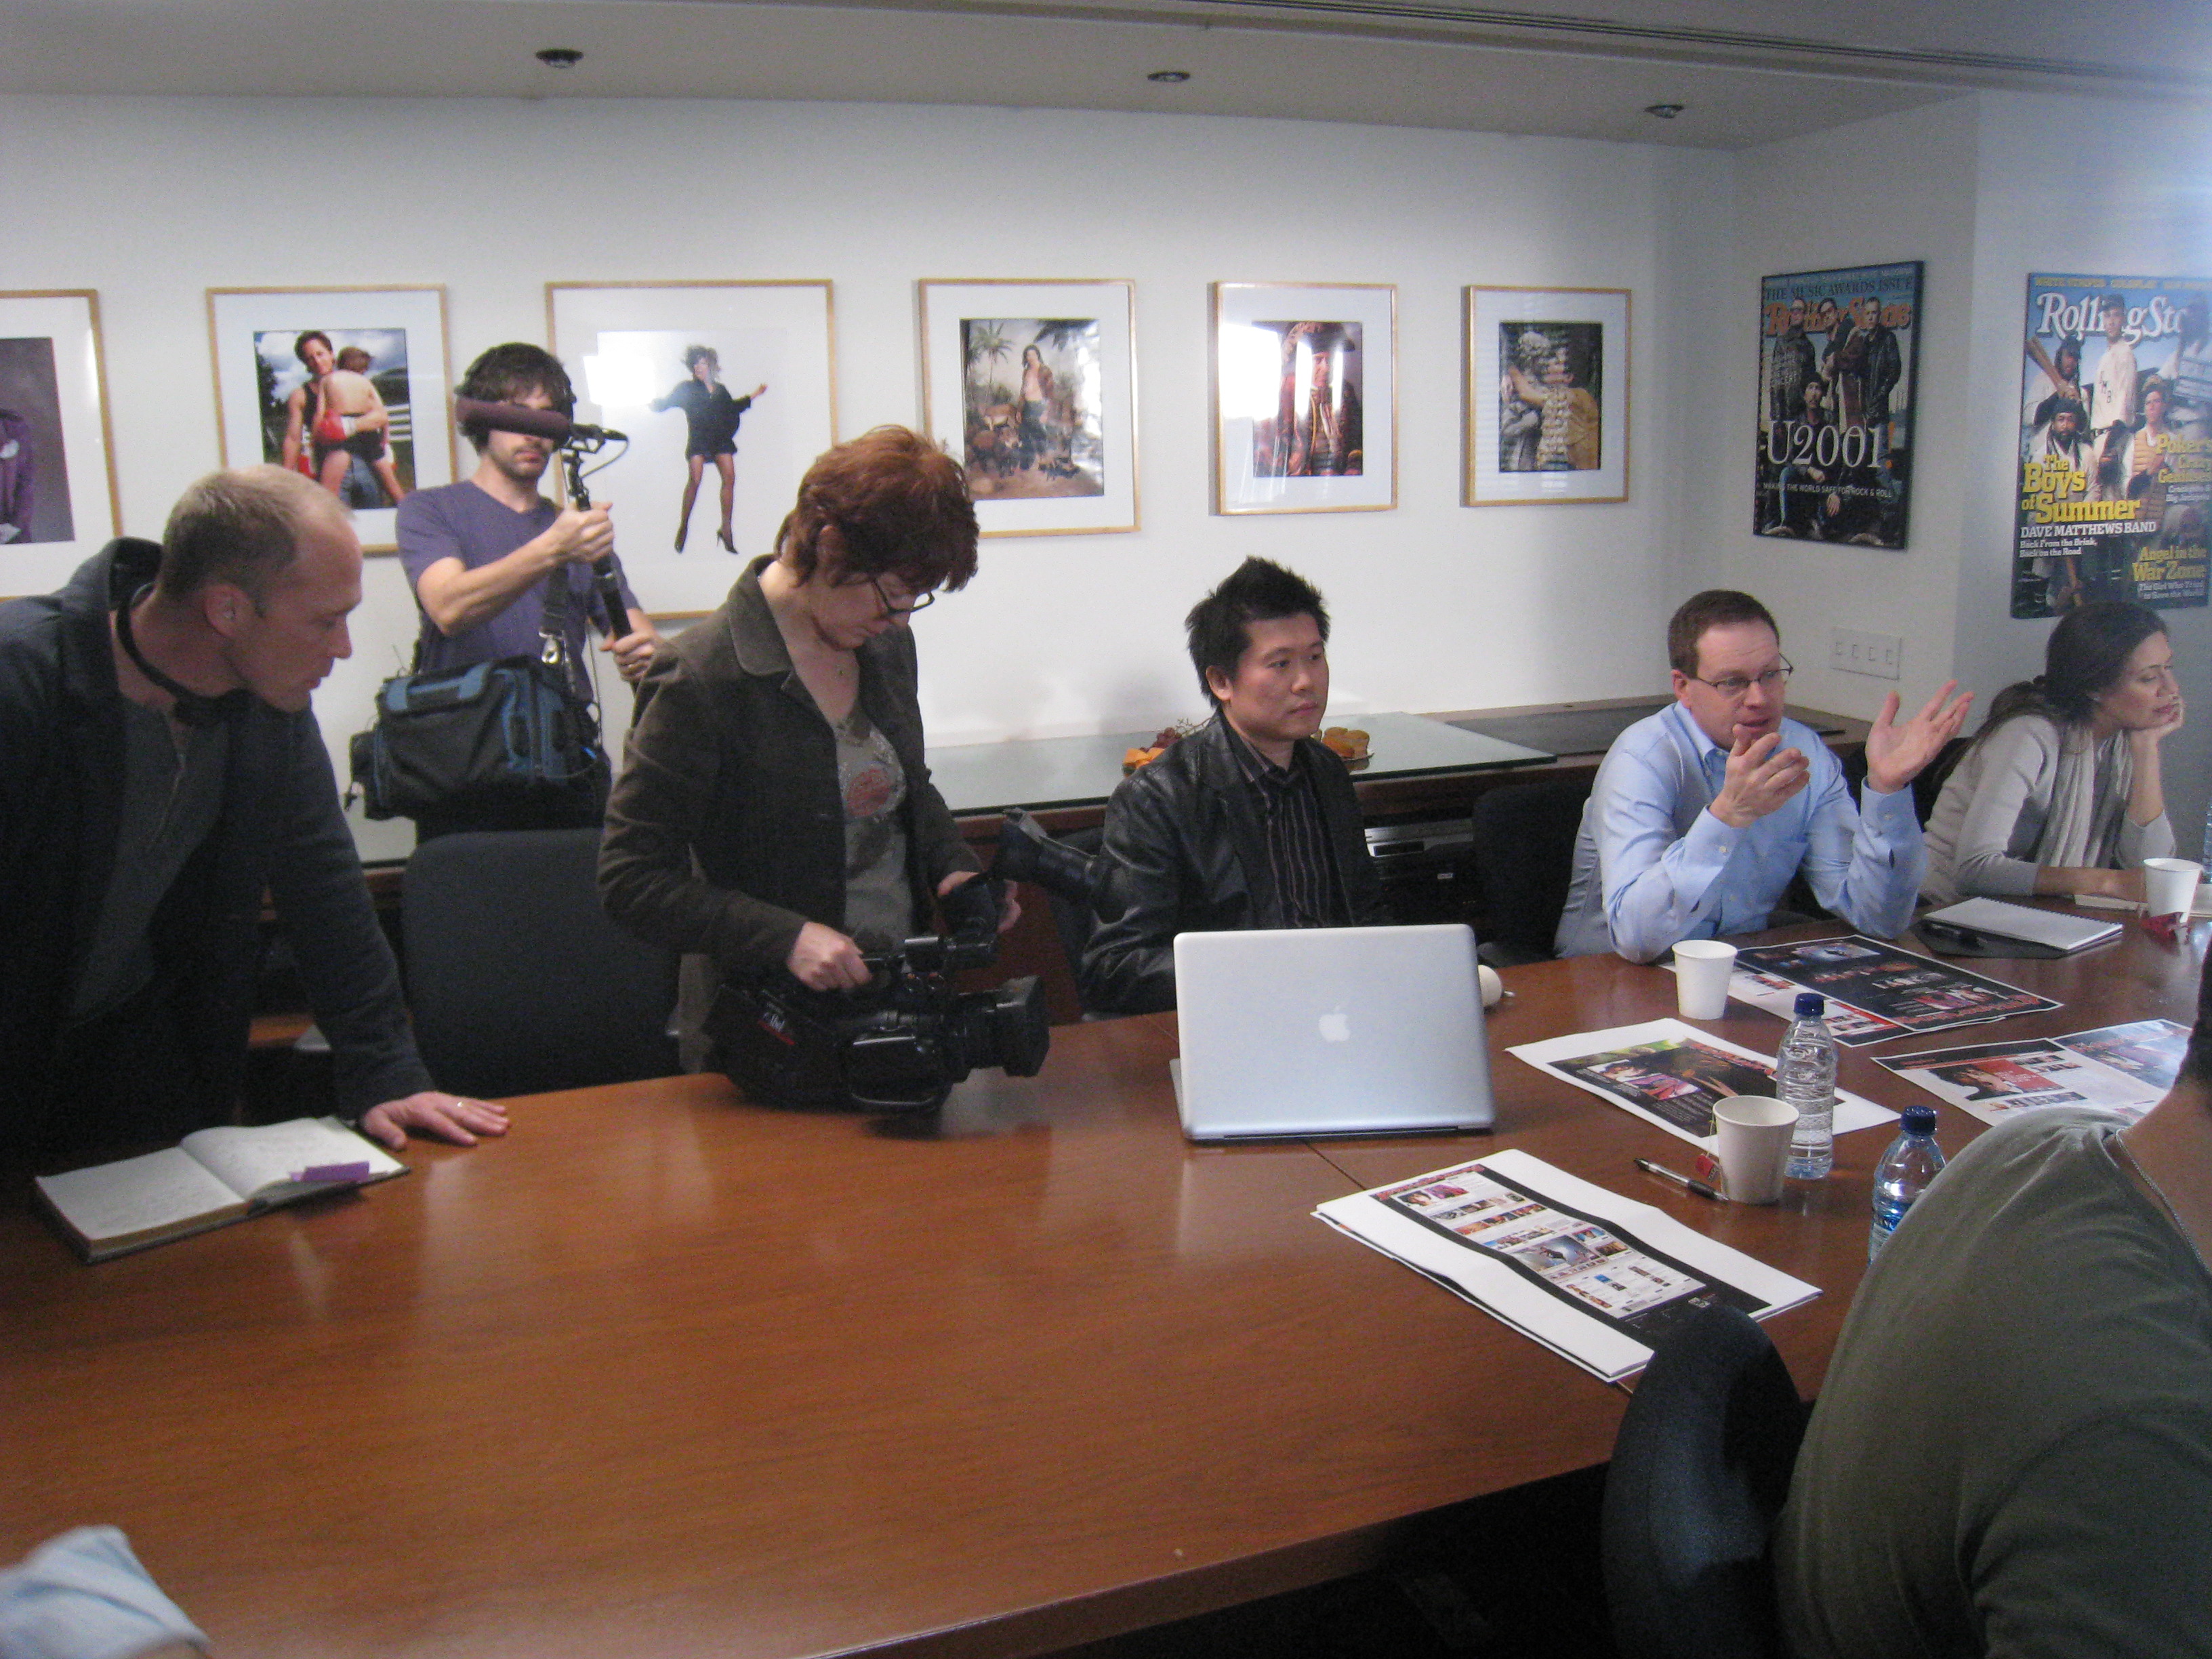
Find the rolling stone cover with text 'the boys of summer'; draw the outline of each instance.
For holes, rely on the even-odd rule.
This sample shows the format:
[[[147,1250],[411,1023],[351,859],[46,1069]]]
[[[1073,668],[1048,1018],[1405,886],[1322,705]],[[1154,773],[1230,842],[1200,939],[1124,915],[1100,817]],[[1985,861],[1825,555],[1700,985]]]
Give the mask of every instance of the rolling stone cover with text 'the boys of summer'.
[[[2035,274],[2027,282],[2010,614],[2016,617],[2052,617],[2088,599],[2130,599],[2160,609],[2207,605],[2208,495],[2212,494],[2212,343],[2206,326],[2212,279]]]

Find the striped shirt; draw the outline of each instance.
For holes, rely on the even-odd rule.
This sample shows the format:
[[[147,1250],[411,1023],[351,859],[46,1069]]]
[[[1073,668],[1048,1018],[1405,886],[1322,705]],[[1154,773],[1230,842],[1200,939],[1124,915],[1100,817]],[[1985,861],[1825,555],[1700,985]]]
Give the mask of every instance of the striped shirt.
[[[1294,750],[1291,766],[1278,767],[1261,756],[1224,720],[1232,740],[1231,745],[1261,820],[1278,900],[1279,915],[1270,925],[1289,927],[1342,927],[1348,920],[1347,908],[1334,864],[1327,830],[1304,750]]]

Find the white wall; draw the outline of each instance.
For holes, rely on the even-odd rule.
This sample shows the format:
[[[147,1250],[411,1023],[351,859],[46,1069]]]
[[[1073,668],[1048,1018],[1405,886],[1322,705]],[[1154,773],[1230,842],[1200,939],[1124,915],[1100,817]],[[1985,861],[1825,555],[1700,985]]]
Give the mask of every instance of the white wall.
[[[1872,716],[1891,683],[1828,668],[1830,630],[1838,627],[1897,635],[1905,640],[1901,690],[1909,698],[1954,675],[1980,699],[2040,670],[2051,623],[2008,617],[2026,277],[2032,270],[2172,276],[2212,274],[2212,206],[2203,157],[2212,154],[2212,117],[2174,105],[1990,93],[1735,155],[1731,271],[1709,327],[1724,343],[1724,419],[1698,464],[1711,479],[1703,520],[1686,520],[1700,579],[1754,591],[1775,609],[1800,671],[1791,695],[1811,705]],[[1771,540],[1750,534],[1747,496],[1753,458],[1756,282],[1764,274],[1917,258],[1927,262],[1910,540],[1903,552]],[[2165,611],[2189,699],[2205,714],[2165,748],[2168,807],[2185,855],[2196,855],[2212,770],[2212,610]]]
[[[988,540],[976,583],[921,621],[926,710],[934,743],[1147,726],[1202,706],[1180,647],[1180,617],[1200,592],[1250,552],[1280,558],[1316,580],[1334,608],[1337,711],[1451,708],[1628,694],[1656,684],[1662,618],[1685,590],[1675,515],[1698,495],[1677,390],[1710,366],[1707,340],[1685,326],[1706,286],[1727,202],[1725,159],[1682,149],[1306,123],[1005,110],[693,102],[70,99],[0,98],[0,193],[20,234],[0,244],[0,288],[95,287],[101,294],[125,529],[155,535],[174,495],[217,459],[203,289],[211,286],[446,283],[455,368],[494,342],[544,338],[544,283],[734,277],[834,280],[842,432],[918,417],[914,282],[921,276],[1134,277],[1144,528],[1136,535]],[[1392,512],[1228,519],[1209,514],[1206,283],[1216,279],[1395,283],[1400,286],[1400,508]],[[1634,291],[1632,499],[1623,505],[1470,509],[1460,506],[1462,289],[1469,283],[1624,287]],[[399,664],[415,623],[396,563],[374,561],[354,658],[318,697],[334,749],[364,722],[375,682]],[[368,825],[372,854],[405,846]]]
[[[2133,104],[2021,94],[1988,94],[1979,99],[1971,353],[1972,463],[1964,479],[1966,518],[1958,579],[1958,672],[1990,690],[2040,672],[2050,621],[2011,621],[2008,611],[2027,275],[2036,270],[2156,276],[2212,276],[2212,115],[2156,102]],[[2212,776],[2212,609],[2164,611],[2191,714],[2190,725],[2163,746],[2168,807],[2183,857],[2197,857]]]
[[[1891,689],[1923,698],[1953,672],[1964,482],[1971,456],[1967,326],[1974,294],[1975,101],[1964,99],[1736,154],[1732,268],[1711,327],[1711,379],[1723,417],[1709,424],[1714,444],[1699,457],[1712,483],[1703,493],[1705,569],[1711,584],[1751,591],[1774,610],[1796,672],[1790,696],[1808,705],[1872,718]],[[1759,355],[1757,326],[1760,278],[1767,275],[1912,260],[1925,261],[1907,547],[1896,550],[1764,538],[1752,532]],[[1838,627],[1899,636],[1905,641],[1899,684],[1830,668],[1832,629]]]

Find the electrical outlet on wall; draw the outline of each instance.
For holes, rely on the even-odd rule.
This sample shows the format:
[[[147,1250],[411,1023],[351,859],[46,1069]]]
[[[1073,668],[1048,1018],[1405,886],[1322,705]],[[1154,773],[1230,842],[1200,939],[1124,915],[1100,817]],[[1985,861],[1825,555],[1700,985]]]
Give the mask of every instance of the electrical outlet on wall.
[[[1836,629],[1832,632],[1832,667],[1841,671],[1893,680],[1901,678],[1902,637]]]

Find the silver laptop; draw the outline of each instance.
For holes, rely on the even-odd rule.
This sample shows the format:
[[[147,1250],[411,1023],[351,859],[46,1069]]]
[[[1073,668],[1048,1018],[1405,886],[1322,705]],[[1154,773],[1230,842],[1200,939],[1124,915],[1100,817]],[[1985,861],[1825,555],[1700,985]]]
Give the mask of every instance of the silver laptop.
[[[1474,933],[1462,925],[1182,933],[1174,945],[1182,1051],[1175,1078],[1183,1128],[1192,1139],[1396,1133],[1490,1127],[1494,1116]]]

